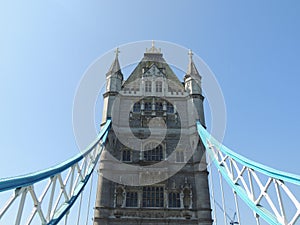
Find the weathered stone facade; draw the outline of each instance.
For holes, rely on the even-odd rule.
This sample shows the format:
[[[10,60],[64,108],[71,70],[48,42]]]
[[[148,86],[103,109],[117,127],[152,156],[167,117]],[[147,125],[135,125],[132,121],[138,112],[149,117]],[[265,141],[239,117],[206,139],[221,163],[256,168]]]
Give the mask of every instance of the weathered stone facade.
[[[195,120],[200,120],[204,126],[203,99],[200,82],[201,78],[192,59],[192,53],[190,53],[190,60],[186,74],[184,78],[184,83],[180,82],[170,67],[165,61],[161,52],[153,46],[145,52],[143,58],[125,82],[124,82],[118,59],[118,53],[106,77],[107,81],[106,91],[104,95],[103,117],[102,124],[106,122],[107,118],[112,118],[113,125],[109,133],[105,149],[102,155],[99,170],[97,197],[95,206],[94,225],[155,224],[168,224],[172,225],[195,224],[208,225],[212,224],[209,192],[204,148],[196,133]]]

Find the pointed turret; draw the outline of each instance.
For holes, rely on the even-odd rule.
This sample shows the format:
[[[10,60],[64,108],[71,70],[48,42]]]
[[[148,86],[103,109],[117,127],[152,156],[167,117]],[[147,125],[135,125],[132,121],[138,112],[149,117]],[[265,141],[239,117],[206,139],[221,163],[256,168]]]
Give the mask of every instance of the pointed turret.
[[[106,90],[104,94],[103,93],[104,100],[102,124],[106,122],[107,118],[111,118],[111,111],[113,103],[115,99],[115,97],[121,89],[121,88],[123,81],[123,74],[122,74],[120,65],[118,57],[119,55],[119,49],[117,48],[115,52],[115,58],[108,71],[106,74]]]
[[[115,58],[108,71],[106,74],[106,92],[117,92],[121,90],[121,86],[123,81],[123,75],[121,71],[120,65],[118,57],[120,52],[118,48],[117,48],[115,52]]]
[[[188,54],[189,56],[189,61],[187,70],[186,74],[184,78],[185,86],[186,91],[187,91],[191,94],[202,94],[201,83],[201,79],[202,79],[199,73],[193,60],[193,54],[191,50],[190,49]]]
[[[192,50],[189,50],[189,54],[188,52],[189,57],[189,61],[188,68],[186,74],[186,76],[190,76],[195,78],[198,79],[196,78],[200,79],[199,78],[201,79],[201,77],[194,63],[193,59],[193,55]]]
[[[187,70],[186,74],[184,78],[185,89],[189,94],[191,98],[190,100],[192,104],[194,104],[198,114],[196,118],[198,118],[203,126],[205,126],[203,104],[204,97],[202,95],[201,80],[202,78],[199,73],[193,60],[193,54],[191,50],[190,49],[188,53],[189,57],[189,61]]]
[[[117,48],[115,52],[116,54],[115,53],[115,58],[108,72],[107,71],[107,76],[112,74],[117,73],[121,71],[120,65],[118,57],[120,52],[118,48]]]

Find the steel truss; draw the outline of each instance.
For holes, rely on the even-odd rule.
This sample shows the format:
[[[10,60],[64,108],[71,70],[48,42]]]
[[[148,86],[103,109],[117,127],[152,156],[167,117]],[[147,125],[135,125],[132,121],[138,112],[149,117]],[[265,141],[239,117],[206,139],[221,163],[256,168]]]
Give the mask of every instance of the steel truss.
[[[233,191],[247,204],[254,213],[255,217],[259,219],[259,217],[263,219],[270,224],[275,225],[283,224],[284,225],[295,225],[300,216],[300,205],[299,201],[291,189],[293,185],[299,188],[300,184],[300,176],[276,170],[258,163],[252,161],[232,151],[213,138],[201,124],[197,121],[197,129],[200,136],[209,156],[220,173],[230,186]],[[273,193],[276,193],[276,197],[273,197]]]
[[[10,197],[5,204],[0,210],[0,220],[7,213],[14,203],[18,202],[17,211],[15,217],[15,224],[19,225],[23,216],[24,208],[29,206],[24,202],[28,198],[34,203],[29,205],[32,207],[31,214],[27,217],[26,225],[32,224],[33,219],[37,216],[39,217],[41,224],[56,225],[63,217],[67,216],[71,208],[79,196],[83,191],[93,172],[103,149],[103,144],[106,140],[111,121],[109,119],[95,140],[89,145],[85,151],[66,161],[56,166],[39,172],[17,177],[9,178],[0,180],[0,192],[11,191],[12,193]],[[36,190],[37,187],[44,190],[40,195]],[[45,185],[42,187],[39,185]]]

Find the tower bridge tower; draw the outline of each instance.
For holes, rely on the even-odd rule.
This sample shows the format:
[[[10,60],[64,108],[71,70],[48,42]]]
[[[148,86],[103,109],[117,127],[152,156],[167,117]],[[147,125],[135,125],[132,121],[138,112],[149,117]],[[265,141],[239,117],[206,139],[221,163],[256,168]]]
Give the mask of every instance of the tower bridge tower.
[[[151,48],[146,50],[142,59],[125,82],[122,74],[117,49],[115,58],[106,76],[106,91],[103,96],[104,100],[102,125],[111,117],[113,125],[109,132],[99,169],[97,193],[94,215],[94,225],[125,225],[142,224],[147,225],[158,224],[181,225],[185,224],[190,225],[195,224],[212,225],[210,200],[204,147],[196,132],[195,120],[199,120],[205,126],[201,85],[201,77],[193,61],[192,52],[190,51],[188,68],[184,77],[184,82],[181,82],[163,57],[161,50],[156,48],[153,43]]]

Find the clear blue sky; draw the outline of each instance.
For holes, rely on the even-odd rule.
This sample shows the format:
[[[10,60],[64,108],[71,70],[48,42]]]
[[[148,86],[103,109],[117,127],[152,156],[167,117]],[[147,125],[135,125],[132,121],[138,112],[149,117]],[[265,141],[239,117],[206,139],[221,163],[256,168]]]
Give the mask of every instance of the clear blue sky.
[[[72,107],[75,91],[82,75],[92,61],[109,50],[128,42],[154,39],[174,42],[192,49],[208,64],[216,76],[222,88],[227,108],[227,127],[224,144],[245,156],[272,167],[294,173],[300,173],[299,157],[300,109],[299,103],[300,63],[300,3],[296,1],[174,1],[88,1],[1,1],[0,6],[0,74],[1,78],[0,89],[1,114],[0,119],[0,177],[12,176],[42,169],[63,161],[78,153],[72,129]]]

